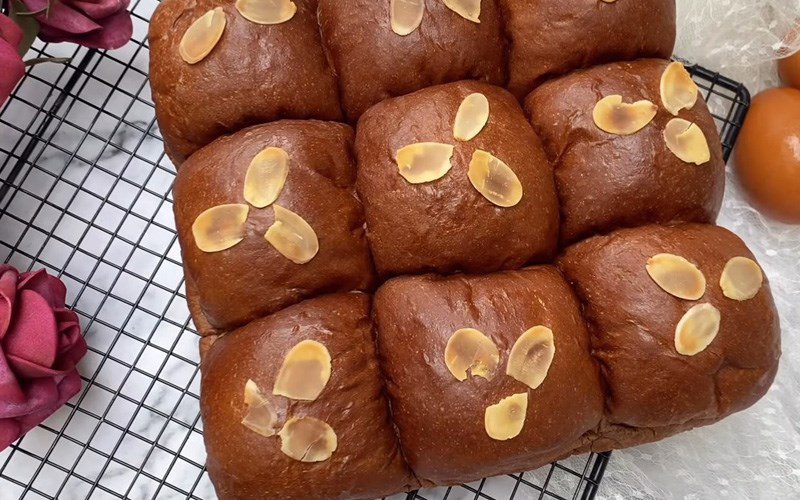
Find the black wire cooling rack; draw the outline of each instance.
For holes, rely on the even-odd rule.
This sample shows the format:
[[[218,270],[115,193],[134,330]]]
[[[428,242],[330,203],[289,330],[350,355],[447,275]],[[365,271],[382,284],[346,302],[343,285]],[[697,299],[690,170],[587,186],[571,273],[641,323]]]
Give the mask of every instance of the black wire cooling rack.
[[[139,0],[132,6],[135,40],[121,50],[108,53],[36,42],[29,57],[70,57],[68,63],[33,66],[0,115],[0,259],[21,269],[44,268],[62,278],[68,286],[68,302],[80,316],[90,350],[80,366],[85,389],[49,419],[0,455],[0,498],[94,499],[215,498],[204,466],[205,458],[199,409],[198,339],[187,310],[180,255],[173,223],[171,189],[176,170],[164,154],[147,80],[148,55],[147,24],[158,0]],[[595,496],[610,454],[593,454],[572,458],[532,472],[487,479],[459,487],[431,489],[409,494],[407,498],[434,499],[472,498],[479,499],[521,498],[590,499]],[[721,130],[727,160],[749,106],[749,94],[742,85],[697,66],[691,70],[704,93]]]

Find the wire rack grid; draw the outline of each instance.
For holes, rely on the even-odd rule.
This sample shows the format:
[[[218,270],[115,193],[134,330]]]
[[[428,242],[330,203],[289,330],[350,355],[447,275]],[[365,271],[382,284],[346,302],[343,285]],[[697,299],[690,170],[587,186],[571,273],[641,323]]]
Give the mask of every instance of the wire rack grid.
[[[68,302],[80,316],[90,350],[79,367],[85,385],[82,392],[45,422],[0,455],[0,499],[215,498],[206,470],[199,406],[198,338],[187,309],[180,254],[173,222],[171,188],[176,170],[164,154],[147,80],[148,55],[147,24],[158,0],[139,0],[133,3],[134,41],[122,49],[110,53],[36,42],[30,57],[70,57],[67,65],[46,64],[33,67],[0,114],[0,260],[21,269],[44,268],[62,278],[68,286]],[[592,454],[573,458],[530,472],[487,479],[456,487],[425,490],[408,494],[408,499],[594,498],[610,455]],[[744,86],[701,68],[692,68],[722,132],[725,155],[729,155],[749,104],[749,96]]]

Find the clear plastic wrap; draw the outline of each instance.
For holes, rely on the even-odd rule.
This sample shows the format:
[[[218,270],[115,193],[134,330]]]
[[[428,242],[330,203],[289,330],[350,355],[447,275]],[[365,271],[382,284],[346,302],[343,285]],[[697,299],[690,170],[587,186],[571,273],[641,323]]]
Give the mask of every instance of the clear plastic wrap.
[[[766,396],[752,408],[712,426],[689,432],[658,443],[614,453],[597,498],[655,499],[678,498],[701,499],[709,498],[754,499],[798,498],[800,494],[800,227],[781,224],[764,218],[748,204],[729,165],[725,200],[719,223],[740,235],[755,253],[770,280],[782,323],[783,356],[776,382]],[[678,0],[678,56],[720,72],[746,84],[753,93],[779,84],[774,60],[800,50],[800,36],[792,40],[791,33],[800,18],[800,0]]]
[[[773,60],[787,56],[800,49],[800,36],[791,36],[800,21],[800,0],[677,0],[678,14],[678,39],[675,53],[684,59],[716,69],[731,77],[746,84],[751,91],[756,92],[779,84]]]

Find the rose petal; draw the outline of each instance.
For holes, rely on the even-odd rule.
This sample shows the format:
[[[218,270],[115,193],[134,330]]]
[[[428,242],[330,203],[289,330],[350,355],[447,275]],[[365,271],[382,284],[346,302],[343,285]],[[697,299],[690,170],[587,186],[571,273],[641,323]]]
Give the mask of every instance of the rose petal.
[[[17,309],[14,320],[8,332],[3,340],[3,347],[7,355],[26,360],[48,369],[54,365],[59,341],[58,331],[54,312],[46,300],[36,292],[29,290],[22,290],[17,297]]]
[[[126,8],[123,2],[119,0],[71,0],[71,5],[79,9],[93,19],[97,20],[101,20]]]
[[[8,17],[0,14],[0,38],[2,38],[16,49],[18,49],[21,42],[24,36],[23,32],[19,26]]]
[[[23,62],[17,51],[17,47],[9,43],[4,39],[0,39],[0,68],[3,68],[0,72],[0,106],[3,105],[25,73],[25,67]]]
[[[57,368],[62,369],[74,368],[87,352],[87,345],[85,340],[82,335],[79,327],[76,326],[68,330],[66,334],[61,330],[62,339],[57,358]]]
[[[0,452],[15,442],[21,435],[21,431],[19,423],[13,419],[0,419]]]
[[[78,34],[84,34],[101,29],[101,26],[77,10],[72,8],[61,2],[51,2],[50,5],[49,13],[37,15],[36,18],[43,27],[48,26],[53,27],[65,33]],[[29,10],[35,12],[46,8],[49,0],[21,0]]]
[[[27,383],[24,391],[25,397],[24,402],[11,402],[0,399],[0,418],[6,418],[21,417],[47,409],[59,401],[59,391],[55,380],[51,378],[46,379],[36,379]]]
[[[65,325],[69,323],[73,323],[79,326],[79,319],[76,313],[72,310],[65,307],[55,308],[54,311],[56,315],[57,322],[61,325]]]
[[[85,340],[81,334],[79,327],[73,326],[67,330],[66,334],[61,330],[59,331],[60,337],[60,341],[59,350],[53,367],[46,367],[12,355],[8,354],[7,359],[14,371],[19,377],[28,378],[55,377],[63,376],[67,372],[72,371],[87,352],[87,346]]]
[[[48,406],[36,412],[23,416],[18,419],[20,426],[20,432],[24,434],[44,421],[58,409],[81,390],[82,383],[77,371],[72,371],[65,376],[59,383],[57,389],[57,398]]]
[[[6,356],[0,348],[0,401],[4,402],[22,404],[25,399],[25,395],[20,386],[16,375],[6,361]]]
[[[53,309],[65,308],[66,287],[60,279],[50,275],[42,268],[40,271],[25,273],[20,276],[18,287],[19,290],[31,290],[36,292],[44,298]]]
[[[2,340],[9,327],[14,306],[18,278],[18,274],[16,270],[9,266],[0,266],[0,340]]]
[[[97,31],[83,35],[74,35],[51,26],[42,25],[39,36],[43,41],[56,43],[68,41],[90,48],[107,49],[115,49],[124,46],[131,38],[133,30],[132,22],[129,11],[122,11],[103,20],[103,28]]]
[[[24,380],[28,380],[46,378],[61,377],[71,369],[75,367],[73,366],[65,369],[45,367],[22,358],[11,355],[6,355],[7,362],[19,379]]]

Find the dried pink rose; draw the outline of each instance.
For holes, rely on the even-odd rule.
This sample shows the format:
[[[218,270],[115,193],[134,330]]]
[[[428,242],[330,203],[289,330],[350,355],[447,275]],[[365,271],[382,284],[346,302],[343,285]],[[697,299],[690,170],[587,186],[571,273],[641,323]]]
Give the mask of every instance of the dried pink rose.
[[[20,55],[18,53],[18,49],[23,37],[23,32],[13,21],[0,13],[0,68],[3,68],[0,72],[0,106],[3,105],[17,84],[23,76],[25,71],[25,67]]]
[[[40,25],[39,38],[47,42],[71,42],[88,47],[103,49],[115,49],[123,46],[132,38],[132,22],[130,14],[127,10],[130,0],[21,0],[32,13],[42,11],[50,7],[47,11],[35,16]]]
[[[43,270],[21,274],[11,266],[0,264],[0,450],[4,449],[24,434],[47,418],[80,390],[82,383],[75,366],[87,351],[77,315],[65,307],[66,288],[61,280],[49,275]]]

